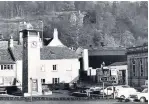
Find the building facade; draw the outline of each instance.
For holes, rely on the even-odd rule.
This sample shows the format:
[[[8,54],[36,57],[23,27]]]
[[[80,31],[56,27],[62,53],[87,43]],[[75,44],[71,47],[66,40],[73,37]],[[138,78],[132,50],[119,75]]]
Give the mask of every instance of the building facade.
[[[54,29],[53,37],[52,41],[51,39],[52,44],[46,46],[42,46],[41,42],[42,42],[39,36],[39,32],[36,30],[24,30],[20,32],[22,36],[19,38],[23,37],[24,38],[19,40],[23,40],[22,44],[17,45],[13,44],[13,38],[10,39],[7,49],[3,49],[6,51],[6,52],[4,52],[0,49],[0,57],[1,55],[0,62],[0,66],[4,65],[4,67],[6,69],[5,66],[7,64],[12,64],[8,68],[8,65],[7,65],[7,69],[13,65],[14,65],[13,70],[13,71],[9,70],[9,76],[8,74],[8,70],[6,70],[0,70],[4,72],[1,74],[0,72],[0,77],[5,75],[5,77],[13,76],[12,80],[13,79],[16,78],[16,80],[20,83],[23,88],[21,89],[26,93],[30,93],[33,89],[33,92],[41,93],[42,87],[41,89],[42,84],[51,84],[66,83],[68,84],[76,82],[78,80],[79,74],[80,64],[78,56],[75,51],[74,51],[70,49],[66,46],[62,44],[62,43],[58,38],[58,33],[57,29]],[[7,52],[7,55],[3,54],[6,53]],[[5,61],[5,63],[3,62],[1,61]],[[32,86],[33,88],[30,87]]]
[[[109,83],[109,84],[124,85],[128,85],[128,72],[127,67],[127,63],[126,61],[124,62],[116,62],[108,66],[104,66],[101,68],[97,68],[97,75],[96,73],[97,77],[97,81],[98,83],[103,82]]]
[[[14,84],[13,81],[14,83],[14,77],[15,79],[17,75],[16,70],[16,66],[15,62],[11,61],[0,61],[0,86],[10,86]]]
[[[139,87],[140,87],[140,86],[145,84],[145,80],[149,79],[148,78],[148,46],[149,45],[145,44],[142,46],[132,47],[127,49],[127,55],[128,71],[128,82],[130,86]]]

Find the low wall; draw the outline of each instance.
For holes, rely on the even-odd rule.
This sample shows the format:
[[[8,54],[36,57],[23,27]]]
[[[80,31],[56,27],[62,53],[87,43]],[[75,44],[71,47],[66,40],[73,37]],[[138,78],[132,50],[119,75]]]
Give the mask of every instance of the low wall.
[[[111,99],[113,98],[109,98],[105,97],[106,98],[100,97],[0,97],[0,101],[29,101],[27,102],[34,101],[72,101],[87,100],[102,100]]]

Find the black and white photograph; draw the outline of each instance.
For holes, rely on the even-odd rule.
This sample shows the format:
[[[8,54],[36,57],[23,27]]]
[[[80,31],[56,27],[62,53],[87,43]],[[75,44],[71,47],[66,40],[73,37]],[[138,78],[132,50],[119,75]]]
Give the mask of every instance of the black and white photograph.
[[[148,104],[148,27],[148,1],[38,1],[0,1],[0,104]]]

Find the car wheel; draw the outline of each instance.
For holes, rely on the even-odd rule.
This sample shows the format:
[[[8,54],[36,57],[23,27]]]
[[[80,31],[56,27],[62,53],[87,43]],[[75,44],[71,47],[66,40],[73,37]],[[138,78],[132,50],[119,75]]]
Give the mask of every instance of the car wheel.
[[[146,98],[145,97],[141,97],[140,100],[140,102],[145,102],[146,100]]]
[[[125,96],[123,95],[121,95],[120,98],[125,99]]]

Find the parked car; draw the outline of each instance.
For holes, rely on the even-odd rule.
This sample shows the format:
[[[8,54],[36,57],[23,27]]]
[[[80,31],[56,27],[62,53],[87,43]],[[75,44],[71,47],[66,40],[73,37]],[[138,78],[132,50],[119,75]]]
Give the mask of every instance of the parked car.
[[[71,94],[72,96],[79,97],[87,97],[88,96],[86,90],[81,90],[83,91],[74,92]]]
[[[148,86],[148,80],[146,80],[144,85],[141,86],[141,88],[147,88]]]
[[[138,92],[136,89],[132,88],[121,88],[117,90],[116,89],[115,97],[118,98],[125,99],[129,98],[129,96]]]
[[[92,91],[99,91],[103,88],[101,87],[90,87],[89,89]]]
[[[129,99],[136,100],[140,100],[138,101],[143,102],[148,101],[148,88],[146,88],[141,92],[139,92],[135,94],[130,95],[129,98]]]
[[[109,86],[104,89],[105,90],[100,90],[100,94],[104,94],[103,93],[106,95],[112,95],[114,92],[114,88],[115,90],[116,91],[122,88],[130,88],[130,86],[126,85],[119,85],[117,86]]]

